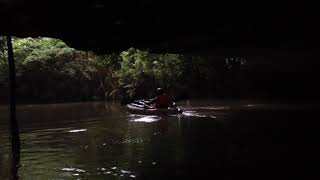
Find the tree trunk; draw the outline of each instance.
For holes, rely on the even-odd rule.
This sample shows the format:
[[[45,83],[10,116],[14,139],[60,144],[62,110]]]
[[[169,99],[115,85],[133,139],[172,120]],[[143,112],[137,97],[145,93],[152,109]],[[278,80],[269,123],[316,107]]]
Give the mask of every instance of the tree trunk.
[[[9,73],[9,99],[10,107],[9,105],[10,115],[9,121],[10,129],[10,134],[12,157],[11,175],[12,175],[11,179],[15,180],[18,179],[18,172],[20,161],[20,141],[18,124],[16,118],[16,76],[14,58],[12,43],[12,39],[11,36],[7,36],[8,55]]]

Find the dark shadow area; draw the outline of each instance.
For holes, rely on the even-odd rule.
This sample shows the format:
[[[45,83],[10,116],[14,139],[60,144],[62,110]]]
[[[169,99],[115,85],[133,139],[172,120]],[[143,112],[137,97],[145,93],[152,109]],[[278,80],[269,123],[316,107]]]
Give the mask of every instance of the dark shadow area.
[[[180,2],[176,1],[146,0],[127,1],[121,0],[48,0],[44,2],[37,0],[0,0],[0,105],[9,104],[9,112],[0,110],[9,116],[0,115],[0,128],[9,127],[2,137],[10,136],[10,153],[4,148],[0,152],[0,157],[10,157],[10,168],[3,168],[12,180],[23,179],[139,179],[283,179],[295,178],[312,179],[318,174],[314,169],[319,160],[316,138],[319,134],[319,64],[320,40],[318,22],[318,6],[311,3],[301,2],[259,2],[227,0]],[[137,100],[154,98],[158,87],[162,87],[167,102],[176,101],[178,107],[182,109],[179,114],[168,115],[131,113],[126,105]],[[145,104],[139,104],[142,111],[146,110]],[[0,161],[1,166],[7,162]]]
[[[159,134],[153,138],[158,140],[154,142],[152,151],[153,159],[159,160],[156,168],[151,167],[146,167],[140,170],[139,179],[197,179],[201,178],[212,179],[265,179],[292,178],[296,177],[301,178],[312,178],[316,176],[317,172],[311,168],[315,162],[319,159],[316,137],[319,134],[317,128],[319,124],[317,121],[318,117],[316,113],[317,109],[312,109],[289,110],[279,109],[269,110],[257,109],[241,111],[225,111],[228,115],[227,119],[221,120],[221,116],[217,116],[217,121],[207,117],[185,117],[181,119],[179,126],[179,140],[176,149],[170,149],[172,144],[168,137],[172,135],[170,131],[172,124],[165,126],[166,131],[163,131],[163,125],[167,123],[165,119],[159,121]]]
[[[142,115],[129,113],[121,105],[109,103],[82,103],[47,105],[36,105],[18,106],[18,117],[20,124],[23,151],[21,157],[22,165],[19,169],[20,178],[39,178],[43,179],[68,177],[90,179],[110,179],[117,178],[130,179],[134,177],[138,179],[192,179],[205,178],[212,179],[216,178],[227,179],[243,178],[250,179],[290,178],[295,177],[315,177],[317,172],[309,167],[319,160],[317,141],[318,129],[319,124],[317,115],[318,107],[312,105],[269,103],[258,101],[254,102],[202,100],[185,102],[179,104],[185,111],[179,116]]]
[[[218,127],[210,131],[206,126],[206,122],[189,130],[186,143],[187,149],[187,162],[182,165],[187,167],[187,179],[196,179],[200,177],[217,177],[227,179],[243,178],[248,179],[290,178],[297,177],[303,178],[310,177],[314,177],[316,172],[309,169],[311,165],[318,156],[315,150],[316,148],[314,136],[318,133],[314,125],[318,124],[315,119],[315,112],[309,111],[305,111],[295,112],[291,111],[275,112],[258,112],[242,113],[238,114],[223,126],[225,128]]]
[[[7,36],[8,57],[9,73],[9,115],[9,127],[11,147],[11,156],[12,160],[11,169],[12,180],[18,180],[18,171],[20,164],[20,142],[19,127],[17,122],[16,113],[16,75],[14,57],[11,36]]]

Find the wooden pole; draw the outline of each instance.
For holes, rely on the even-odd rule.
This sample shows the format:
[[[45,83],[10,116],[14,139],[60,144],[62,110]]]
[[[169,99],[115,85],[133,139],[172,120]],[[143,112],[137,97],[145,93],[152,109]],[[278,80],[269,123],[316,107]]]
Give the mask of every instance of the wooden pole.
[[[10,102],[9,109],[10,113],[9,124],[11,147],[12,155],[11,159],[12,157],[11,175],[12,175],[11,179],[14,180],[18,179],[18,171],[20,164],[20,144],[19,129],[16,117],[16,76],[14,58],[12,43],[12,39],[11,36],[7,36],[8,57],[9,73],[9,104]]]

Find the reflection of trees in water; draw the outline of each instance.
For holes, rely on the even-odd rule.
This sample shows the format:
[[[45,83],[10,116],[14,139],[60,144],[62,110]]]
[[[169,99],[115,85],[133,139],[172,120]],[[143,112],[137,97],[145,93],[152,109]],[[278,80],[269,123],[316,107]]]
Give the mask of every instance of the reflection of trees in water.
[[[130,159],[130,154],[127,147],[127,143],[125,136],[128,129],[128,121],[124,121],[119,118],[115,118],[111,116],[106,116],[103,120],[94,125],[96,128],[91,128],[83,134],[81,138],[75,138],[73,141],[76,148],[74,153],[75,157],[73,161],[76,165],[82,167],[87,173],[91,173],[91,175],[87,175],[84,177],[99,176],[108,177],[102,173],[111,172],[108,176],[112,176],[115,174],[120,175],[122,170],[131,170],[128,162]],[[117,167],[113,170],[112,167]]]
[[[0,145],[1,143],[0,150],[0,179],[8,179],[10,176],[10,170],[9,168],[11,163],[10,162],[9,157],[10,153],[8,148],[8,137],[3,137],[5,136],[0,135]]]
[[[80,153],[80,157],[75,161],[79,164],[96,163],[96,166],[103,167],[110,171],[119,175],[121,174],[121,170],[128,171],[139,178],[148,178],[167,177],[175,171],[178,163],[183,157],[183,152],[181,143],[179,141],[179,127],[175,117],[163,118],[158,121],[149,123],[124,120],[117,119],[111,122],[109,121],[101,126],[107,128],[93,131],[88,131],[90,137],[84,142],[89,145],[88,150],[93,156],[88,157],[84,151]],[[117,169],[111,171],[111,167],[117,167]],[[123,176],[129,176],[127,173]],[[174,120],[171,123],[170,120]]]
[[[72,103],[58,104],[40,105],[36,105],[18,106],[18,119],[21,124],[21,128],[32,128],[37,127],[40,125],[51,125],[55,127],[58,126],[62,126],[66,122],[70,123],[75,121],[78,122],[83,121],[87,121],[91,119],[95,119],[99,118],[115,113],[115,114],[120,111],[118,106],[111,104],[107,105],[103,102],[98,102],[94,103]]]
[[[180,125],[177,117],[164,117],[159,121],[149,123],[141,122],[131,122],[125,114],[118,113],[117,116],[104,116],[103,120],[88,122],[76,122],[72,121],[68,124],[67,119],[63,119],[64,123],[60,124],[67,129],[67,130],[55,129],[51,129],[54,122],[49,122],[49,126],[44,122],[36,129],[43,129],[40,131],[35,131],[29,130],[22,136],[24,144],[25,153],[22,160],[25,164],[22,168],[22,177],[32,174],[38,173],[41,178],[46,179],[49,177],[60,177],[67,174],[78,173],[79,177],[92,178],[99,177],[104,177],[108,178],[109,175],[99,174],[96,173],[104,173],[100,170],[96,170],[103,168],[116,173],[120,176],[121,170],[129,171],[138,178],[142,176],[148,179],[165,179],[165,177],[173,177],[177,176],[176,171],[183,172],[182,166],[186,158],[186,153],[192,152],[185,149],[187,147],[181,139],[182,137],[181,128],[186,121],[183,118]],[[87,131],[75,133],[69,133],[67,126],[80,129],[86,128]],[[87,107],[74,104],[79,111]],[[54,119],[46,119],[42,121],[54,121]],[[114,171],[110,167],[118,167]],[[93,106],[99,109],[102,106]],[[68,105],[60,105],[65,108]],[[61,123],[58,119],[55,123]],[[75,172],[80,170],[86,172]],[[50,113],[54,116],[54,111]],[[45,110],[38,109],[40,112]],[[45,172],[43,168],[48,169]],[[63,168],[70,171],[64,171]],[[91,175],[85,174],[90,172]],[[38,152],[34,154],[30,152]],[[36,114],[36,107],[34,112]]]
[[[8,118],[7,115],[8,113],[6,108],[6,110],[0,109],[0,179],[13,179],[13,180],[17,179],[17,172],[19,163],[19,159],[16,159],[16,155],[12,155],[17,152],[19,157],[19,153],[20,152],[15,149],[11,150],[10,143],[10,138],[8,130],[8,124],[3,122],[3,121],[8,122]],[[5,114],[4,116],[2,115]]]
[[[176,117],[164,117],[159,121],[155,122],[152,127],[153,134],[151,136],[151,140],[149,144],[145,144],[145,152],[150,153],[150,155],[147,159],[157,164],[152,165],[152,162],[148,162],[150,163],[149,167],[147,166],[141,170],[141,174],[146,178],[157,179],[172,177],[176,176],[176,171],[180,168],[178,167],[182,164],[182,160],[184,155],[183,148],[182,144],[180,140],[180,128]]]

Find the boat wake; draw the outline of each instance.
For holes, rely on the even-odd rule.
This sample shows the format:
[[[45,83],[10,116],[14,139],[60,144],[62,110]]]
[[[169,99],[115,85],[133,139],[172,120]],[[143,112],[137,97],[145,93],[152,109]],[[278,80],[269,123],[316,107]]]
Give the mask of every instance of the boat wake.
[[[129,115],[129,121],[134,122],[144,122],[148,123],[155,122],[161,120],[161,117],[160,116],[152,115],[138,115],[133,114]]]

